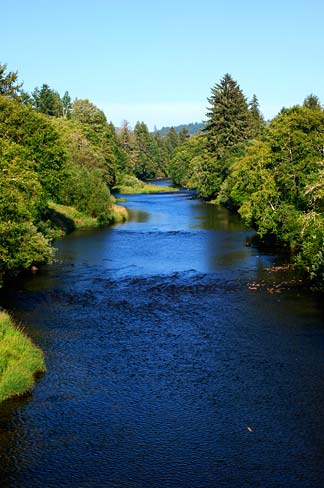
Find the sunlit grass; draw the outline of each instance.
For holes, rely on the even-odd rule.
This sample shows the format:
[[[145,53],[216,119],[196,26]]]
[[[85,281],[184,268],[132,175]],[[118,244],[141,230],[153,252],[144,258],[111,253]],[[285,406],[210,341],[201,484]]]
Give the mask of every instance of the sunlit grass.
[[[174,192],[178,191],[178,189],[173,187],[169,187],[156,185],[149,183],[140,182],[140,184],[132,186],[124,185],[119,185],[119,186],[115,188],[115,190],[122,194],[148,194],[155,193]]]
[[[112,209],[113,221],[114,222],[124,222],[128,220],[128,213],[126,208],[122,206],[114,204]]]
[[[44,357],[42,351],[34,345],[30,339],[14,324],[11,318],[6,312],[0,311],[0,403],[6,399],[14,396],[18,396],[30,391],[34,385],[36,375],[45,371],[45,366]]]
[[[49,208],[55,212],[55,221],[58,226],[67,231],[70,231],[76,229],[81,229],[94,228],[102,226],[102,222],[99,218],[92,217],[79,211],[73,207],[63,205],[52,202],[49,202]],[[128,214],[126,208],[115,204],[112,204],[110,213],[105,223],[113,223],[126,221],[128,218]]]

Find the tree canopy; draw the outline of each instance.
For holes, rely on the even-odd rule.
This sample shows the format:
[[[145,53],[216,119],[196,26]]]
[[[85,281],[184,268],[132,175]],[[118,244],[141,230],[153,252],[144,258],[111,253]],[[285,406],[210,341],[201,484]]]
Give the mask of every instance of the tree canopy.
[[[15,98],[19,96],[21,92],[22,87],[22,83],[18,83],[18,72],[7,72],[7,64],[0,64],[0,94],[11,98]]]

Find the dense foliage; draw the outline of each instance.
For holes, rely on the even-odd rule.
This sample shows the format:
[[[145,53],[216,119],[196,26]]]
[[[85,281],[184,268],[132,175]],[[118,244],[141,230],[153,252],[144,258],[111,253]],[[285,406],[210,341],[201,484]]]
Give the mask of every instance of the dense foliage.
[[[324,110],[296,106],[290,109],[283,110],[268,126],[263,138],[251,144],[246,150],[243,156],[234,160],[230,173],[220,192],[220,201],[236,207],[246,222],[257,227],[260,235],[274,235],[280,240],[290,246],[298,263],[311,273],[312,278],[322,281],[324,268],[323,249],[324,240],[323,197],[323,158],[324,136]]]
[[[200,196],[207,199],[213,199],[238,211],[247,223],[256,227],[260,236],[264,237],[269,236],[274,237],[291,251],[296,263],[300,266],[322,287],[324,286],[324,213],[324,111],[316,95],[309,95],[305,100],[303,106],[295,106],[289,109],[284,109],[268,125],[264,123],[256,96],[248,103],[239,86],[228,74],[212,90],[205,133],[191,138],[175,151],[175,154],[169,165],[170,174],[176,183],[195,188]]]
[[[150,133],[147,125],[143,122],[137,122],[133,130],[131,130],[127,121],[124,121],[123,126],[119,131],[118,141],[128,157],[124,159],[124,163],[120,168],[119,175],[121,179],[126,176],[133,175],[142,180],[164,177],[168,176],[168,166],[175,153],[176,148],[182,144],[188,137],[187,131],[183,131],[178,133],[172,126],[164,136],[158,131]]]
[[[0,281],[6,275],[49,261],[52,255],[51,240],[54,236],[53,227],[63,220],[55,214],[66,205],[83,214],[84,218],[95,219],[102,225],[117,217],[110,192],[111,188],[124,182],[166,176],[169,162],[177,146],[187,138],[187,133],[178,134],[172,127],[164,137],[158,132],[151,134],[144,122],[138,122],[132,130],[126,122],[119,132],[107,120],[104,112],[87,99],[72,100],[67,90],[62,97],[47,84],[35,88],[31,94],[24,93],[17,72],[8,72],[6,64],[0,66]]]

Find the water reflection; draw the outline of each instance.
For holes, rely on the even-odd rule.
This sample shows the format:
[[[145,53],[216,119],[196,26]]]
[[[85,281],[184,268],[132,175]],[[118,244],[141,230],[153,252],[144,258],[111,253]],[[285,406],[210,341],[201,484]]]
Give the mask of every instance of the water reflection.
[[[194,217],[198,222],[195,226],[196,228],[208,230],[220,230],[232,232],[247,230],[242,221],[237,214],[231,213],[226,209],[220,205],[216,205],[204,203],[201,203],[202,208],[200,212]]]
[[[146,212],[139,210],[133,210],[129,209],[128,214],[129,212],[129,221],[132,222],[144,223],[149,221],[150,215],[148,212]]]

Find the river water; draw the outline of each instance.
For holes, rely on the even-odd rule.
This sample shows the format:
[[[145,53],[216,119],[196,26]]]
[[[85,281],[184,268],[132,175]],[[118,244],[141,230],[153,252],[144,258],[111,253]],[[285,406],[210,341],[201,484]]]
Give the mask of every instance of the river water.
[[[127,223],[100,230],[75,232],[55,243],[58,250],[56,262],[36,275],[17,282],[15,287],[2,293],[1,305],[12,311],[46,355],[47,372],[30,397],[5,403],[0,409],[0,488],[115,488],[324,487],[324,318],[322,305],[310,294],[291,286],[273,294],[270,286],[254,286],[269,280],[267,268],[275,263],[276,258],[244,243],[254,233],[243,226],[238,217],[223,209],[194,200],[190,192],[182,191],[175,194],[127,196],[131,220]]]

